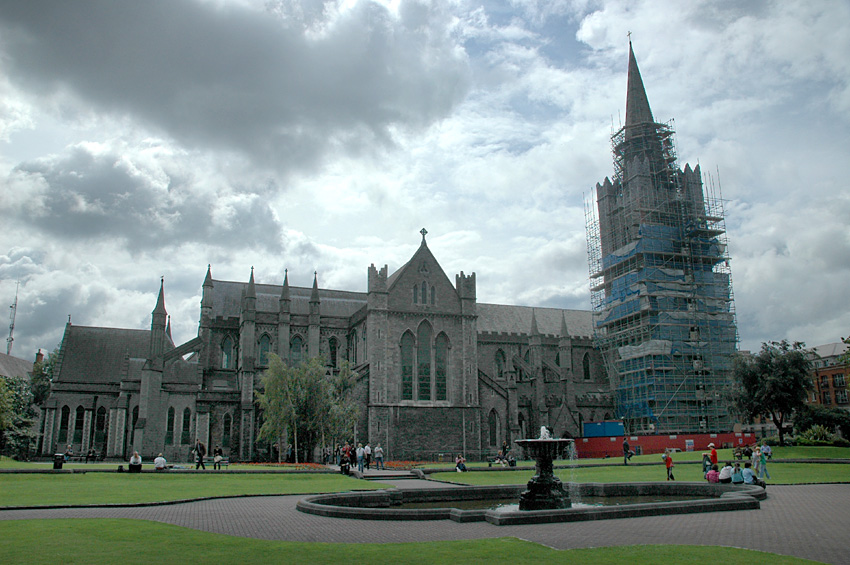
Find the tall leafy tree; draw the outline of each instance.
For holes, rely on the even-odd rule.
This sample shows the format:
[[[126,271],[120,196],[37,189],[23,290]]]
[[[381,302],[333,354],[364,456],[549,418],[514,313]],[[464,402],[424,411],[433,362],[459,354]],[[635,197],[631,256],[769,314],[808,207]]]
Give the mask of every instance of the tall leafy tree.
[[[32,374],[31,383],[31,387],[33,398],[33,403],[39,406],[43,405],[49,394],[55,365],[59,352],[58,346],[45,358],[41,361],[34,364]]]
[[[257,401],[264,413],[264,421],[257,438],[281,444],[280,454],[284,442],[292,441],[295,452],[295,461],[303,460],[300,454],[311,454],[321,440],[340,436],[342,431],[353,424],[358,414],[358,409],[353,399],[353,378],[347,364],[336,375],[327,368],[322,357],[313,358],[297,367],[287,367],[277,355],[270,354],[269,367],[262,376],[262,390],[256,393]]]
[[[30,451],[35,447],[38,437],[34,425],[37,415],[28,377],[0,377],[0,450],[22,460],[28,459]]]
[[[797,342],[791,343],[786,340],[763,343],[760,352],[753,356],[738,356],[735,360],[734,372],[737,388],[735,395],[738,409],[750,421],[757,417],[770,418],[778,430],[780,443],[784,442],[785,427],[795,410],[804,407],[807,394],[813,385],[810,377],[811,361],[803,343]]]

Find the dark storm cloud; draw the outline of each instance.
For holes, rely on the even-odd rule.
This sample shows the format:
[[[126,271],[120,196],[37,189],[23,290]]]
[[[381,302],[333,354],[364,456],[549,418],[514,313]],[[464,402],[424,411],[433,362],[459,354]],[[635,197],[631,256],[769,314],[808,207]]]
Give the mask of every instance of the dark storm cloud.
[[[11,79],[30,92],[48,96],[68,90],[85,104],[118,116],[132,115],[190,145],[240,151],[263,163],[284,168],[313,164],[334,147],[360,151],[371,142],[389,140],[389,127],[421,126],[445,116],[466,95],[467,69],[465,54],[452,40],[447,29],[450,20],[436,8],[405,2],[396,17],[379,5],[361,1],[348,12],[317,11],[323,2],[300,2],[302,9],[259,10],[240,6],[223,6],[191,1],[119,2],[110,1],[54,1],[5,2],[0,5],[0,24],[6,69]],[[324,14],[328,21],[317,20],[316,13]]]
[[[282,228],[262,195],[268,188],[244,187],[238,191],[229,186],[210,189],[206,179],[197,179],[166,158],[160,160],[141,157],[134,161],[132,150],[92,150],[86,145],[76,145],[60,155],[21,164],[11,174],[6,190],[17,193],[13,201],[0,198],[10,217],[34,230],[67,240],[121,239],[130,251],[176,246],[191,242],[212,243],[224,249],[259,247],[274,251],[282,249]]]

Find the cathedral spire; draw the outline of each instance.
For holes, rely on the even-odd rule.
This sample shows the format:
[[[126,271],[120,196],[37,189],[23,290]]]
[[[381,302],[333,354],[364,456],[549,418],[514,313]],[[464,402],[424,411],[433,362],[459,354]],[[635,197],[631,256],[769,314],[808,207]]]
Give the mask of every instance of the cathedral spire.
[[[254,277],[254,269],[252,265],[251,270],[250,278],[248,284],[246,296],[248,298],[256,298],[255,282]]]
[[[164,304],[164,276],[161,279],[161,286],[159,292],[157,301],[153,314],[158,314],[167,315],[167,313]]]
[[[316,303],[320,302],[318,287],[317,278],[317,272],[314,272],[314,278],[312,290],[311,295],[309,302],[312,303]]]
[[[540,335],[536,318],[535,310],[536,309],[532,308],[531,332],[531,335],[534,336]]]
[[[653,117],[637,63],[630,40],[629,45],[628,79],[627,88],[626,114],[625,123],[626,127],[655,122]]]
[[[205,287],[213,287],[212,279],[211,274],[211,266],[212,265],[208,264],[208,269],[202,286]]]
[[[281,293],[280,300],[285,301],[289,301],[291,297],[290,296],[290,288],[288,280],[288,269],[286,269]]]

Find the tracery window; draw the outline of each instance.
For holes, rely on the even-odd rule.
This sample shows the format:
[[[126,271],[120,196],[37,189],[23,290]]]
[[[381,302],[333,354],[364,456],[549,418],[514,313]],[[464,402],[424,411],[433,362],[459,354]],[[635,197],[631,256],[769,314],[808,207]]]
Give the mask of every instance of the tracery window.
[[[73,443],[81,443],[83,434],[84,420],[85,411],[82,406],[78,406],[76,410],[75,425],[73,435]]]
[[[418,389],[417,400],[424,401],[431,400],[431,327],[426,321],[419,325],[417,340],[417,381]]]
[[[582,360],[583,374],[584,380],[591,380],[590,361],[589,354],[585,353]]]
[[[100,445],[106,443],[106,433],[107,429],[106,422],[106,408],[102,406],[98,408],[95,419],[95,433],[94,440],[96,445]]]
[[[271,344],[271,340],[268,334],[263,334],[260,338],[258,344],[258,366],[268,366],[268,356],[270,349]]]
[[[437,337],[435,343],[435,351],[434,355],[435,361],[435,400],[439,401],[443,401],[447,399],[447,384],[448,362],[448,350],[449,344],[448,339],[444,333],[440,333]]]
[[[189,444],[191,441],[190,433],[191,425],[191,412],[190,408],[186,407],[183,412],[182,428],[181,439],[181,444]]]
[[[338,365],[338,354],[339,344],[337,338],[330,338],[328,343],[329,355],[329,360],[331,367],[336,368]]]
[[[223,421],[223,429],[222,446],[228,448],[229,448],[231,444],[232,422],[232,418],[230,414],[225,414]]]
[[[302,351],[303,341],[300,336],[297,335],[291,338],[290,345],[290,366],[294,367],[298,367],[302,362]]]
[[[401,343],[401,396],[402,400],[413,400],[413,363],[414,337],[409,331],[402,336]]]
[[[233,341],[231,337],[227,335],[221,344],[221,352],[222,356],[221,361],[221,369],[234,369],[233,358]]]
[[[174,407],[169,407],[167,414],[167,422],[165,440],[165,445],[172,445],[174,440],[175,418],[175,411]]]
[[[488,442],[489,446],[494,447],[498,445],[499,431],[500,424],[498,415],[494,409],[491,410],[488,416]]]
[[[503,351],[500,349],[495,353],[496,376],[499,380],[505,378],[506,357]]]
[[[58,439],[59,447],[65,447],[61,444],[66,444],[68,437],[68,432],[70,416],[70,409],[67,405],[63,406],[61,411],[59,433]]]

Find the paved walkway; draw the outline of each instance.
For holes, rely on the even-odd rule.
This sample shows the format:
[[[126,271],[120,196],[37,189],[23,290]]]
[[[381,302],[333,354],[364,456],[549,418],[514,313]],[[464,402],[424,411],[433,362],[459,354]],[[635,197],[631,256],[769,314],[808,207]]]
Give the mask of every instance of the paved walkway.
[[[201,530],[238,536],[274,540],[351,543],[355,542],[378,543],[472,539],[512,536],[560,549],[641,544],[684,544],[729,546],[767,551],[837,564],[850,562],[846,539],[850,526],[850,485],[819,485],[771,486],[759,510],[634,518],[560,524],[497,526],[485,522],[459,523],[446,520],[417,522],[353,520],[315,516],[298,512],[294,506],[302,495],[221,499],[152,507],[110,508],[80,508],[45,510],[0,510],[0,520],[59,518],[122,518],[152,520]],[[417,480],[391,481],[401,488],[419,488],[423,485]]]

